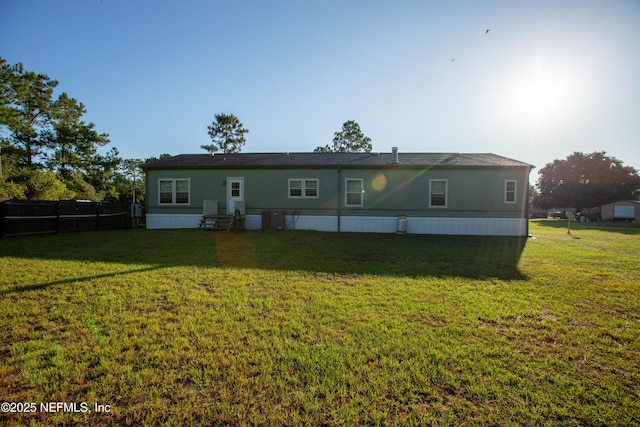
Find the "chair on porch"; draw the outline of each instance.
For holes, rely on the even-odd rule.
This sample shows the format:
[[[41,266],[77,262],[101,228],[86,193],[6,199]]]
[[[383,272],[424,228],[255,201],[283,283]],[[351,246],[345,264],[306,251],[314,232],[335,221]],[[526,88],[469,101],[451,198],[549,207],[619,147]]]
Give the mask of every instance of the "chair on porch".
[[[204,200],[203,205],[203,214],[200,221],[199,226],[199,230],[205,230],[209,224],[213,230],[215,229],[216,221],[218,214],[218,200]]]

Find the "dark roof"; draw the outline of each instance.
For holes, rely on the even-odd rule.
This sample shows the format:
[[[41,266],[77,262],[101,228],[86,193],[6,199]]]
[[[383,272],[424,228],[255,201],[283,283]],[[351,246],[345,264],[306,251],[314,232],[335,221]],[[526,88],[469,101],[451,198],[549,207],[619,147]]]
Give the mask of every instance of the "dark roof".
[[[361,167],[365,168],[380,167],[527,167],[534,167],[526,163],[489,153],[398,153],[398,163],[394,163],[393,153],[291,153],[237,153],[233,154],[223,153],[213,155],[207,154],[184,154],[151,162],[144,165],[144,169],[241,168],[260,168],[329,167]]]

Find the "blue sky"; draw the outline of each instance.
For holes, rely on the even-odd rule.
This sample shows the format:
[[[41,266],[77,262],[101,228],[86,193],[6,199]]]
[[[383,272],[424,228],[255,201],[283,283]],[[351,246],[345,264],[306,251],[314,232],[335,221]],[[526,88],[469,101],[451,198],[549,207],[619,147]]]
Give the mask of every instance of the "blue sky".
[[[236,114],[249,131],[244,152],[312,151],[316,146],[329,144],[346,120],[356,120],[373,143],[374,151],[387,152],[395,145],[402,152],[491,152],[534,164],[537,168],[575,152],[603,151],[640,170],[640,2],[636,0],[568,1],[350,1],[342,0],[278,1],[0,0],[0,55],[10,63],[22,62],[26,69],[44,73],[59,81],[58,93],[64,91],[87,106],[85,119],[107,134],[123,158],[145,158],[157,155],[204,152],[199,146],[211,142],[206,130],[216,113]]]

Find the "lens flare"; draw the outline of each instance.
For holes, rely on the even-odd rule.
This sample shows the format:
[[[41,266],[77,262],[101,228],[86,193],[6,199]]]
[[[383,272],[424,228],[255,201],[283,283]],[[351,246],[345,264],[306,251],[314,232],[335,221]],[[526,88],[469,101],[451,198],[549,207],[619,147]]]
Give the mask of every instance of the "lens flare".
[[[379,172],[376,177],[374,177],[371,183],[373,190],[378,191],[382,191],[386,188],[387,184],[387,180],[385,175],[381,172]]]

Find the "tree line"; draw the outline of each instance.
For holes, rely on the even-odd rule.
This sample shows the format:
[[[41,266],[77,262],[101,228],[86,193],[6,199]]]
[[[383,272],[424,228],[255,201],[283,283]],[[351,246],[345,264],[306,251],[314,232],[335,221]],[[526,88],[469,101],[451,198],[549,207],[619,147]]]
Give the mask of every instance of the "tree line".
[[[114,147],[101,154],[99,148],[107,146],[110,142],[108,134],[98,132],[93,124],[82,119],[87,110],[83,104],[65,92],[54,97],[54,90],[59,83],[45,74],[26,70],[22,64],[9,64],[4,58],[0,58],[0,199],[62,200],[67,199],[82,199],[96,201],[130,201],[137,190],[139,201],[144,196],[144,185],[140,165],[144,162],[136,159],[120,159],[118,149]]]
[[[108,146],[111,142],[107,133],[98,133],[94,124],[83,119],[87,109],[82,103],[65,92],[54,96],[58,82],[45,74],[26,70],[21,63],[9,64],[4,58],[0,58],[0,200],[7,199],[53,200],[76,199],[113,202],[140,201],[144,199],[144,173],[140,166],[156,158],[122,160],[116,147],[109,148],[103,155],[98,149]],[[231,153],[241,151],[245,143],[245,134],[249,132],[235,115],[222,113],[214,115],[214,120],[207,129],[213,143],[201,146],[205,151]],[[343,127],[343,132],[336,132],[333,146],[319,147],[315,151],[371,151],[371,140],[364,135],[355,121],[347,121]]]
[[[0,57],[0,199],[33,199],[44,200],[85,199],[95,201],[144,201],[144,175],[140,165],[156,159],[122,159],[114,146],[103,155],[97,150],[110,144],[109,134],[96,132],[94,124],[83,120],[86,109],[84,105],[64,92],[54,98],[54,90],[59,83],[45,74],[25,70],[22,64],[11,65]],[[587,154],[575,152],[562,160],[555,160],[539,170],[536,185],[532,189],[530,205],[541,208],[574,208],[579,210],[625,199],[636,199],[640,194],[640,179],[638,171],[602,151]],[[234,114],[218,113],[207,129],[212,143],[200,147],[208,152],[238,153],[246,143],[245,135],[250,132]],[[334,133],[332,145],[317,146],[313,152],[371,152],[372,143],[354,120],[347,120],[340,131]],[[170,156],[164,153],[160,158]]]
[[[571,208],[581,211],[586,208],[599,207],[604,204],[625,200],[634,200],[640,197],[640,177],[636,168],[625,166],[621,160],[607,155],[605,151],[590,153],[574,152],[565,159],[554,160],[540,169],[532,199],[532,205],[543,209],[558,208]]]

